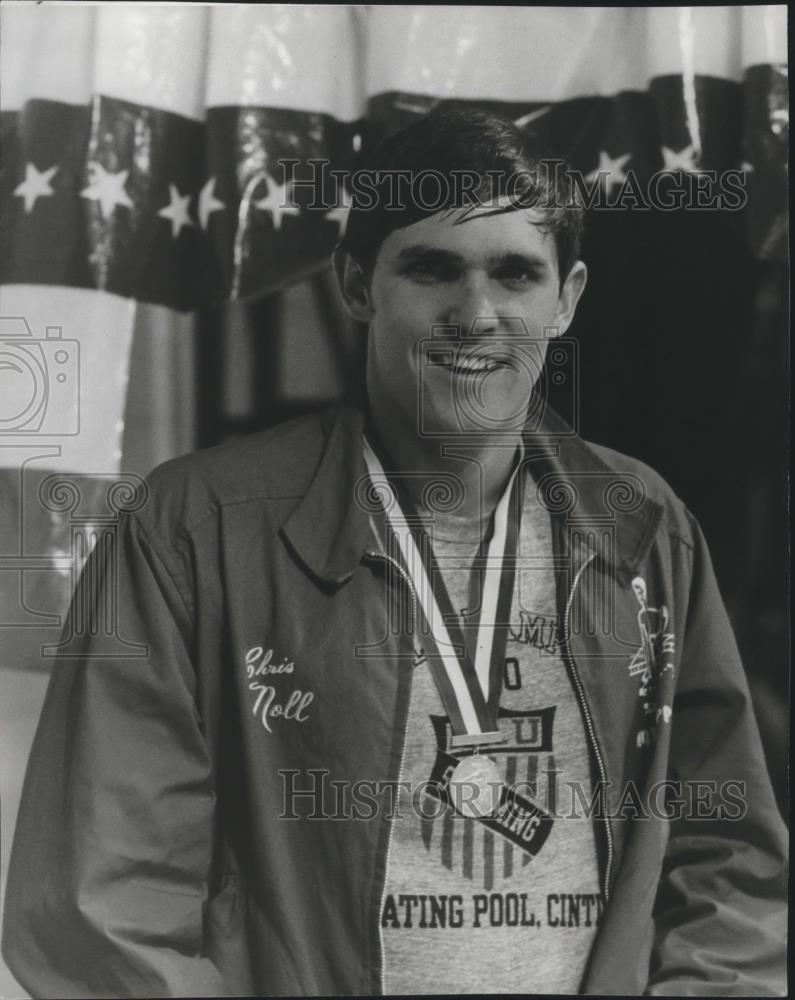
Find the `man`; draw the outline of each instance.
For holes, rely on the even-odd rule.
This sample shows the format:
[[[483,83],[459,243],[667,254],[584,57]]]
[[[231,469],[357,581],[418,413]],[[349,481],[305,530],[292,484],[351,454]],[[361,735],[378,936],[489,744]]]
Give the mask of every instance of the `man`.
[[[744,676],[701,533],[692,516],[654,472],[630,458],[584,443],[544,404],[541,362],[570,325],[587,276],[578,254],[581,219],[565,172],[546,169],[527,134],[485,114],[442,110],[387,139],[370,163],[381,174],[355,204],[335,262],[347,307],[369,326],[365,407],[342,407],[164,465],[151,475],[149,502],[121,524],[119,579],[103,581],[102,599],[115,595],[123,638],[146,645],[146,658],[105,659],[88,637],[83,658],[58,663],[31,756],[9,877],[4,954],[20,981],[37,996],[125,996],[512,992],[685,995],[783,994],[785,832],[772,795]],[[442,200],[395,196],[394,171],[441,176]]]

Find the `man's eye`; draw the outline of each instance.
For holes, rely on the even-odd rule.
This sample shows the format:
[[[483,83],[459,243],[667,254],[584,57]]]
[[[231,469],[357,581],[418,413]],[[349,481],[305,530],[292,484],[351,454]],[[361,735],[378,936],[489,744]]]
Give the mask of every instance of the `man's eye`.
[[[527,268],[519,266],[507,266],[499,269],[495,274],[496,279],[504,283],[514,285],[528,285],[535,281],[537,277],[536,273]]]
[[[445,281],[454,280],[455,276],[455,271],[451,266],[442,262],[418,260],[412,263],[407,267],[406,272],[409,276],[421,281]]]

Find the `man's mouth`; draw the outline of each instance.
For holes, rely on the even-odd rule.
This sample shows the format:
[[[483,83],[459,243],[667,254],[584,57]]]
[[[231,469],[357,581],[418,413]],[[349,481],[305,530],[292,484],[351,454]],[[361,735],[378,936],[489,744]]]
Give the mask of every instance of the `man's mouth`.
[[[474,354],[458,354],[453,359],[449,359],[449,354],[444,361],[440,361],[436,363],[457,375],[484,375],[505,368],[513,368],[512,360],[506,355],[500,355],[492,353],[486,354]]]

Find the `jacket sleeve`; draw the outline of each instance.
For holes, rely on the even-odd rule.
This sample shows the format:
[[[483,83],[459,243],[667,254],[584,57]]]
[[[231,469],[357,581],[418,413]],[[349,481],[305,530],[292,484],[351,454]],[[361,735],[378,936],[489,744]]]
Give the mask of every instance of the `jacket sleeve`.
[[[748,688],[735,640],[717,585],[707,547],[698,524],[693,520],[692,580],[680,672],[672,714],[671,772],[689,789],[689,807],[672,825],[655,908],[655,936],[647,994],[673,996],[786,996],[786,926],[787,834],[774,798]],[[718,793],[711,801],[730,805],[725,819],[699,818],[699,811],[709,814],[710,785],[701,786],[702,806],[696,802],[696,782],[715,782]],[[739,783],[728,790],[725,782]]]
[[[210,763],[194,698],[195,677],[189,654],[190,614],[177,583],[176,559],[168,568],[134,517],[122,517],[119,528],[118,569],[113,571],[106,548],[97,547],[88,560],[74,596],[69,621],[87,620],[100,602],[117,609],[118,632],[126,642],[143,644],[143,656],[118,656],[118,648],[86,627],[75,657],[56,659],[27,769],[10,863],[2,947],[7,963],[24,987],[35,997],[226,996],[218,969],[201,954],[203,915],[211,853],[214,797]]]

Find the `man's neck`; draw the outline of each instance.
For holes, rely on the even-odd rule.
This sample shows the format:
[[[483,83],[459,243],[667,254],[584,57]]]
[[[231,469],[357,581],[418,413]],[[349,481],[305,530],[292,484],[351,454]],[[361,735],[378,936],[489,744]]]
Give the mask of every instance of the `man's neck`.
[[[435,492],[432,485],[450,483],[455,494],[461,493],[462,501],[455,511],[460,516],[474,519],[490,514],[502,496],[512,472],[521,438],[520,434],[465,439],[452,435],[447,439],[440,437],[423,437],[413,431],[409,433],[399,420],[390,420],[371,406],[368,425],[375,440],[371,442],[381,452],[386,471],[407,474],[400,481],[417,509],[432,508]]]

